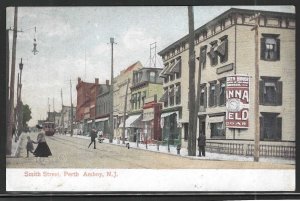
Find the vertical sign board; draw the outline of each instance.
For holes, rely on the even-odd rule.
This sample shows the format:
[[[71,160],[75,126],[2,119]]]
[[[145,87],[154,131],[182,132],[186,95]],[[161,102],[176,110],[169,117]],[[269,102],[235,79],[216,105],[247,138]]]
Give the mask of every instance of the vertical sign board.
[[[226,127],[229,128],[248,128],[249,126],[249,76],[233,75],[235,76],[228,76],[226,82]]]

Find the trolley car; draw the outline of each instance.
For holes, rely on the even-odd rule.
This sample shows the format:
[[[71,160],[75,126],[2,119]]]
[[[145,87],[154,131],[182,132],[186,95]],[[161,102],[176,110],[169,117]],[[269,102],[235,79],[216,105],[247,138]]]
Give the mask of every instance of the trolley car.
[[[43,128],[45,132],[46,135],[49,136],[53,136],[55,132],[55,126],[54,122],[44,122],[43,124]]]

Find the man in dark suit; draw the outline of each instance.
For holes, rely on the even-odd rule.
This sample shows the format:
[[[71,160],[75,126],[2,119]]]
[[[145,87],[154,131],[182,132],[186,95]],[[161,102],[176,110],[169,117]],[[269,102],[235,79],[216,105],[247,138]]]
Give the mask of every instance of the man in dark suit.
[[[206,136],[202,133],[201,132],[198,138],[199,155],[200,158],[201,156],[201,152],[203,157],[204,155],[205,157],[205,152],[206,140]]]
[[[96,149],[96,141],[95,140],[97,136],[97,131],[95,127],[93,126],[92,130],[91,131],[91,136],[90,134],[91,138],[91,141],[88,147],[88,149],[93,142],[94,144],[94,149]]]

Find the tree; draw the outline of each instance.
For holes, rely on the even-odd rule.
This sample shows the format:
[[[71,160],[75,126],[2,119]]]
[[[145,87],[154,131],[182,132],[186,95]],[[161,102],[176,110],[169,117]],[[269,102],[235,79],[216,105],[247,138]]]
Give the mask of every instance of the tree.
[[[26,104],[24,106],[23,104],[22,113],[23,111],[23,116],[22,120],[23,128],[27,128],[28,127],[27,122],[32,118],[31,114],[31,110],[29,106]]]

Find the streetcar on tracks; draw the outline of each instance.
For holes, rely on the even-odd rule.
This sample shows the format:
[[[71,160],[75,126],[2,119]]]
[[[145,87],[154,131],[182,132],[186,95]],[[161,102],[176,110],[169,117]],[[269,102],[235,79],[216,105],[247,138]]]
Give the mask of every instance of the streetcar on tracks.
[[[46,136],[53,136],[55,133],[55,123],[53,122],[49,122],[47,121],[43,123],[43,128],[45,132]]]

